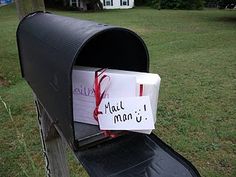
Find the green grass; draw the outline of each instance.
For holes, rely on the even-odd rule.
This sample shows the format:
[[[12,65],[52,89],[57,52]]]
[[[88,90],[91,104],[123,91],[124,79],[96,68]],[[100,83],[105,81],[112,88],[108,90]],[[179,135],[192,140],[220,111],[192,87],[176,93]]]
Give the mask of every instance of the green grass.
[[[159,102],[158,117],[155,133],[176,150],[192,162],[198,169],[202,176],[211,177],[236,177],[236,48],[236,11],[214,10],[192,11],[180,11],[163,10],[159,11],[147,8],[138,8],[130,10],[117,10],[101,12],[84,13],[60,11],[52,11],[57,14],[125,27],[133,30],[143,38],[149,50],[150,56],[150,72],[159,73],[162,79]],[[44,176],[44,163],[31,90],[27,84],[21,78],[15,37],[15,33],[18,22],[14,5],[0,8],[0,95],[11,111],[12,119],[0,101],[0,176]],[[74,158],[69,153],[71,176],[87,176],[81,166],[75,162]]]

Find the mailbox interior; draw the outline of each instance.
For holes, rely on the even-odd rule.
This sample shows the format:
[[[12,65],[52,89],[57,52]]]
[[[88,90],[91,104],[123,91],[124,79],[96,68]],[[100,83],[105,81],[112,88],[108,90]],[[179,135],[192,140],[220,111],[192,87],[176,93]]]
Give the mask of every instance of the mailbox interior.
[[[134,33],[128,30],[119,28],[114,28],[102,31],[93,36],[91,39],[86,42],[79,52],[74,63],[74,66],[86,66],[100,68],[120,69],[123,70],[136,71],[147,72],[149,64],[148,61],[148,54],[145,46],[142,40]],[[99,129],[98,126],[75,122],[74,123],[75,138],[79,144],[79,146],[90,145],[107,139]]]

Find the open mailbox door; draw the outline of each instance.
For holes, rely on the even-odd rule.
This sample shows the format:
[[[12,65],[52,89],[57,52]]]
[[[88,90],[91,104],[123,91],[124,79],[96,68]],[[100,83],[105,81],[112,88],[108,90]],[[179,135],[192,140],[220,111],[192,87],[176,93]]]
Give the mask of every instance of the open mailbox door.
[[[200,177],[200,175],[194,166],[187,160],[177,153],[171,148],[168,146],[156,136],[153,134],[149,135],[135,134],[131,134],[129,135],[120,137],[110,142],[109,141],[100,145],[99,147],[89,149],[82,151],[77,152],[76,155],[87,171],[90,176],[97,177],[109,176],[110,177]]]
[[[111,139],[104,136],[97,126],[74,122],[73,115],[72,78],[73,66],[85,66],[126,70],[133,71],[148,72],[149,66],[149,61],[148,52],[144,43],[138,35],[127,29],[81,20],[40,12],[35,12],[25,17],[20,23],[17,30],[17,41],[19,53],[22,75],[26,80],[36,95],[38,100],[47,113],[49,118],[54,124],[58,132],[67,142],[73,150],[76,156],[80,161],[91,176],[129,176],[172,177],[179,176],[183,177],[200,176],[196,169],[189,162],[174,151],[153,134],[149,135],[143,135],[136,133],[130,133],[117,138]]]

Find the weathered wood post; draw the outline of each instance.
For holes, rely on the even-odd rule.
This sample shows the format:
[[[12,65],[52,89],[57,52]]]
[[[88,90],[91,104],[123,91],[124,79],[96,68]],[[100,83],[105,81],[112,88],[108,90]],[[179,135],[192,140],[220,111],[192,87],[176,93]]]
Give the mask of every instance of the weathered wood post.
[[[66,156],[65,149],[65,144],[63,140],[60,136],[57,131],[43,107],[42,107],[35,94],[34,95],[35,103],[38,115],[38,121],[41,138],[42,145],[45,162],[46,175],[49,177],[69,177],[69,173]],[[32,12],[37,11],[45,11],[44,1],[42,0],[16,0],[16,6],[19,20],[21,20],[26,15]]]
[[[48,177],[69,177],[69,173],[67,161],[66,156],[65,145],[65,141],[61,138],[53,124],[50,120],[45,110],[41,105],[36,96],[34,96],[36,108],[37,109],[39,128],[40,132],[43,151],[44,156],[45,160],[45,167],[46,173]]]

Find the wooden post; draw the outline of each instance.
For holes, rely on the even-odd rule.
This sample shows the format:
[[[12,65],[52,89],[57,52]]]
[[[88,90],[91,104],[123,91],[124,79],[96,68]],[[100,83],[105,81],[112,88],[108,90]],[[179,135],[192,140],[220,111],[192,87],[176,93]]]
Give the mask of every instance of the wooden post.
[[[38,120],[41,138],[41,139],[46,166],[46,173],[48,177],[69,177],[69,171],[66,158],[65,148],[65,144],[52,123],[49,118],[48,115],[40,103],[37,99],[36,95],[35,98],[35,103],[37,110],[38,116]]]
[[[43,150],[46,166],[46,173],[47,177],[69,177],[69,171],[66,158],[65,148],[65,144],[51,121],[48,115],[38,100],[36,95],[34,95],[35,102],[37,110],[38,116],[38,120]],[[26,15],[32,12],[39,11],[45,11],[44,1],[42,0],[15,0],[16,4],[19,21],[20,20]]]

